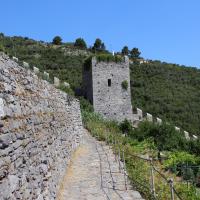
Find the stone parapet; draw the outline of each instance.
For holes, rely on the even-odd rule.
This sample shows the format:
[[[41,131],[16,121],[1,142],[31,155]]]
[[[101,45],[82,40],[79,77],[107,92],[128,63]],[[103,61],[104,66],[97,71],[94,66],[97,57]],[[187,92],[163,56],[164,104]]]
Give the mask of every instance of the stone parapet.
[[[0,199],[55,199],[58,189],[59,184],[66,170],[72,153],[79,144],[83,129],[82,124],[79,101],[60,91],[46,81],[40,79],[33,73],[21,67],[15,62],[6,56],[1,54],[0,57],[0,143]]]

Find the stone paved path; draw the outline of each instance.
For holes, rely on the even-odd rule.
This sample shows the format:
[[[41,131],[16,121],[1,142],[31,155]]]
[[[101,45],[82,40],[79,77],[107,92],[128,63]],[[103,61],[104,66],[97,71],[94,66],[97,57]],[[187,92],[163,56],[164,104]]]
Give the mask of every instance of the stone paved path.
[[[57,199],[60,200],[142,200],[141,195],[137,191],[133,190],[129,183],[127,185],[127,190],[125,190],[125,177],[123,172],[119,173],[119,162],[115,161],[115,157],[111,149],[102,142],[97,141],[88,134],[86,132],[83,137],[82,143],[76,151],[73,156],[72,161],[68,169],[60,188]]]

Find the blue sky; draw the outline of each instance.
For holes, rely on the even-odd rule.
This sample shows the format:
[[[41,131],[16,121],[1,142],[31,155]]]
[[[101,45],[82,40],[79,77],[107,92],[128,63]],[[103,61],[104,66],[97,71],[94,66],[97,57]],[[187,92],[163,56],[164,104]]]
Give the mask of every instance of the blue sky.
[[[137,47],[141,50],[143,58],[152,59],[156,59],[168,62],[200,67],[200,0],[1,0],[0,25],[0,31],[10,36],[16,35],[25,36],[38,40],[51,41],[55,35],[59,35],[67,42],[73,41],[79,37],[83,37],[89,45],[93,44],[94,40],[98,37],[102,39],[109,50],[120,51],[125,44],[130,48]]]

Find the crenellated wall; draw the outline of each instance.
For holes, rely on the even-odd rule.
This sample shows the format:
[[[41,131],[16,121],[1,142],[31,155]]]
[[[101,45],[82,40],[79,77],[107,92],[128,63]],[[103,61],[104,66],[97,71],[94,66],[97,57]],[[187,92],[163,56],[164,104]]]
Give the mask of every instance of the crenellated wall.
[[[29,70],[23,68],[3,54],[0,54],[0,199],[55,199],[58,188],[70,160],[71,154],[80,142],[83,129],[82,124],[79,101],[60,91],[46,81],[40,79],[33,73]]]
[[[138,108],[136,108],[137,112],[134,114],[133,115],[133,127],[137,128],[140,122],[144,121],[145,120],[150,121],[148,122],[157,123],[155,124],[161,125],[163,122],[163,120],[158,117],[154,118],[150,113],[146,113],[146,115],[144,115],[142,110]],[[176,131],[181,133],[184,134],[184,135],[187,140],[195,140],[199,138],[195,135],[193,135],[186,131],[176,126],[174,128]],[[165,123],[167,123],[166,121]]]

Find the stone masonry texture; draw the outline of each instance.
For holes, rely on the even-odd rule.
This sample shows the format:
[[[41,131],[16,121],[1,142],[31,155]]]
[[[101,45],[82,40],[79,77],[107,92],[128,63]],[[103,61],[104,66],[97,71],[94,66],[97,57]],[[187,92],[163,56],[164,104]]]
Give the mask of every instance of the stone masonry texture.
[[[4,54],[0,54],[0,200],[13,199],[36,199],[40,200],[45,199],[55,199],[58,191],[60,182],[67,168],[72,153],[78,145],[82,135],[82,124],[79,101],[58,90],[47,82],[38,78],[35,74],[28,70],[21,67],[15,62],[11,60]]]
[[[118,63],[112,62],[98,62],[94,56],[91,62],[92,62],[90,70],[83,70],[83,83],[85,92],[85,96],[92,102],[95,112],[99,113],[105,118],[111,120],[115,120],[120,122],[126,119],[132,121],[133,119],[131,100],[130,84],[129,59],[126,57],[124,57],[124,61]],[[128,88],[124,89],[121,83],[125,81],[128,83]]]

